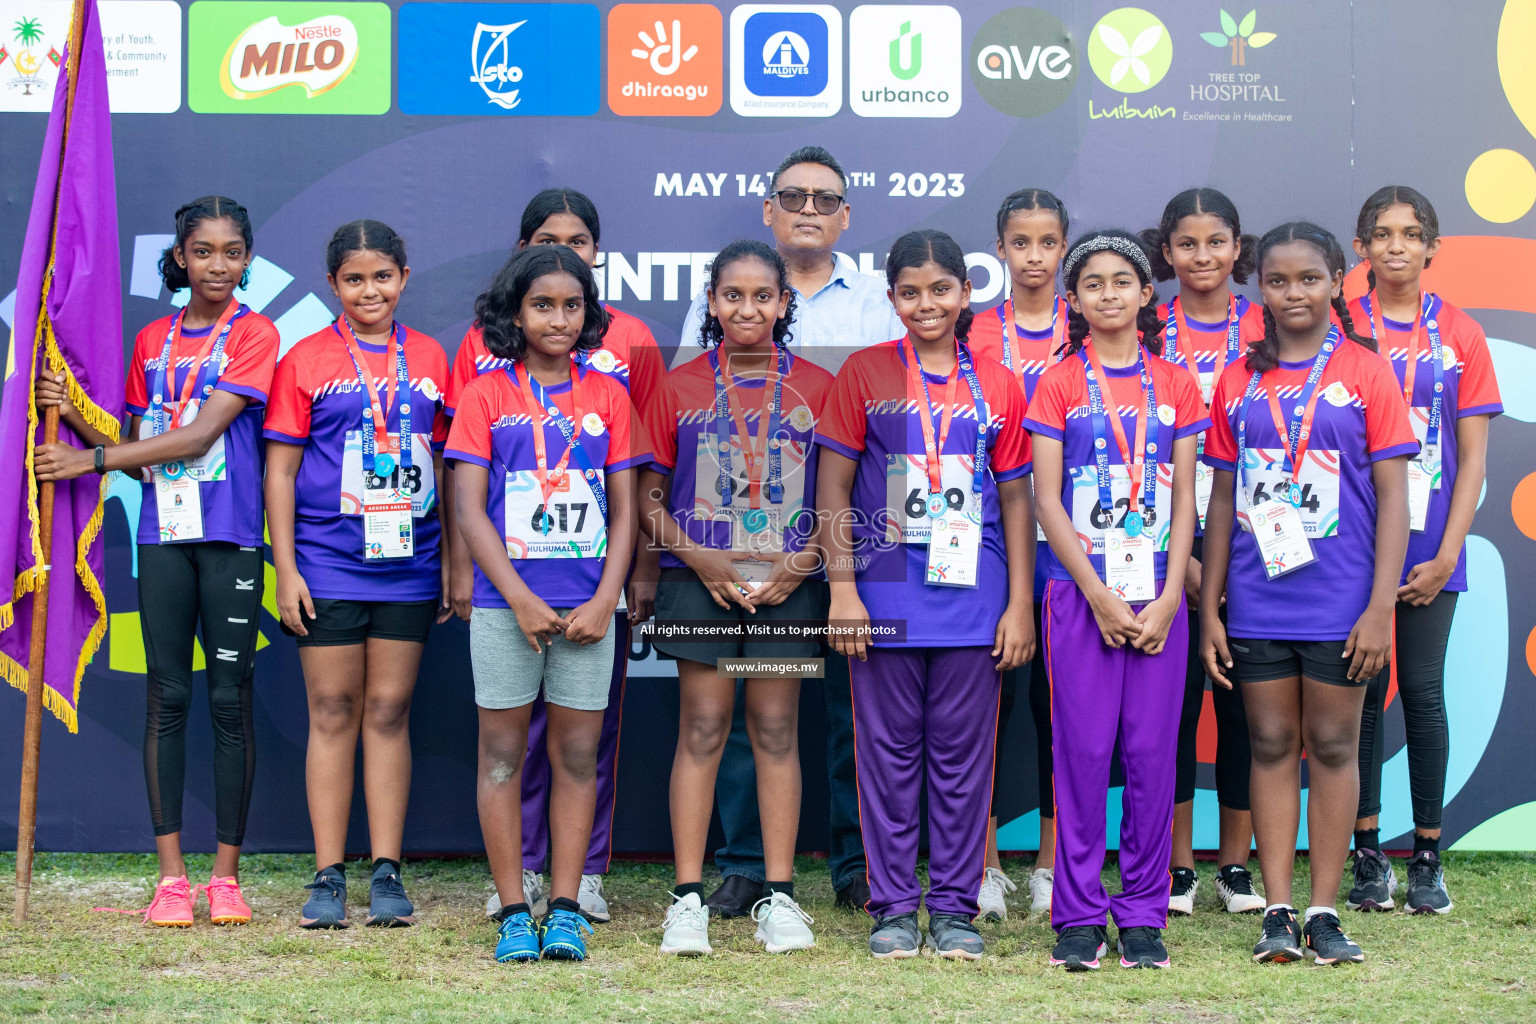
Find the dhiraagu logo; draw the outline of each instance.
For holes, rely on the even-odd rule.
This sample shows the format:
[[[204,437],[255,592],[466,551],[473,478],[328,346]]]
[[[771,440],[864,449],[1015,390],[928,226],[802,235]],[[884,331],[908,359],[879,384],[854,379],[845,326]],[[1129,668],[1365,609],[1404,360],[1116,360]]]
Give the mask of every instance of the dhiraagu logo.
[[[1095,75],[1107,86],[1122,93],[1133,94],[1148,90],[1160,82],[1169,70],[1173,49],[1168,29],[1156,16],[1141,8],[1125,7],[1108,12],[1092,29],[1087,48],[1088,58]]]

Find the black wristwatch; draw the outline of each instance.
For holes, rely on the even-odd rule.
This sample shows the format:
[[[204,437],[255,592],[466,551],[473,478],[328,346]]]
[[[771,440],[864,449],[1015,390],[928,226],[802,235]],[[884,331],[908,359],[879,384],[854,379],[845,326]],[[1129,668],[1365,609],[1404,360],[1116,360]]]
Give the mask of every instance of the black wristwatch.
[[[99,475],[104,475],[106,471],[105,462],[105,445],[98,444],[94,450],[94,466],[95,472]]]

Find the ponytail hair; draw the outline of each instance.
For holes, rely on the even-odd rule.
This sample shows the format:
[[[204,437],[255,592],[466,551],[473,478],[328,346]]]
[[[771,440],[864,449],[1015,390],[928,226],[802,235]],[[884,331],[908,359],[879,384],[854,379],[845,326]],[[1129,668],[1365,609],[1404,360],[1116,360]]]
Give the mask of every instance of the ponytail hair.
[[[1261,275],[1266,256],[1277,246],[1301,241],[1312,246],[1322,255],[1330,276],[1344,273],[1344,254],[1339,242],[1331,232],[1311,222],[1297,221],[1284,224],[1270,230],[1258,242],[1255,267]],[[1248,367],[1255,372],[1265,372],[1279,365],[1279,339],[1273,314],[1266,303],[1263,308],[1264,336],[1252,344],[1247,353]],[[1374,339],[1358,335],[1342,292],[1331,299],[1331,307],[1348,339],[1374,352],[1379,348]]]
[[[212,195],[196,199],[180,207],[175,214],[176,229],[173,243],[162,252],[158,262],[158,269],[166,288],[172,292],[190,287],[190,280],[186,269],[176,261],[175,252],[183,247],[195,228],[205,220],[229,219],[241,234],[249,258],[253,244],[253,231],[246,207],[225,196]],[[248,265],[238,285],[243,288],[249,283],[249,269]]]
[[[1066,237],[1069,230],[1069,216],[1062,200],[1050,191],[1039,188],[1025,188],[1011,193],[1005,197],[997,213],[996,220],[998,241],[1002,240],[1008,220],[1014,213],[1040,210],[1054,213],[1059,221],[1062,236]]]
[[[908,232],[896,240],[888,254],[886,265],[886,275],[889,288],[893,289],[901,270],[918,268],[932,261],[963,284],[969,279],[962,249],[949,234],[937,230],[925,229]],[[958,342],[965,344],[974,315],[968,306],[960,311],[955,327],[955,335]]]
[[[1142,286],[1154,285],[1151,258],[1141,238],[1127,231],[1112,229],[1081,235],[1069,249],[1063,261],[1063,280],[1065,291],[1075,293],[1083,267],[1091,256],[1101,252],[1115,252],[1133,266]],[[1143,344],[1155,355],[1161,356],[1163,341],[1162,333],[1165,323],[1157,314],[1158,297],[1155,290],[1148,301],[1137,311],[1136,326]],[[1090,331],[1090,325],[1080,312],[1069,307],[1067,355],[1075,354],[1081,350]]]
[[[337,228],[328,244],[326,258],[328,276],[334,276],[349,257],[356,253],[368,251],[377,253],[389,259],[402,271],[408,266],[404,241],[391,227],[377,220],[363,219],[345,224]]]
[[[1209,214],[1222,220],[1230,230],[1239,249],[1231,273],[1232,280],[1244,285],[1256,268],[1256,252],[1258,240],[1255,236],[1242,234],[1239,215],[1234,203],[1222,191],[1205,187],[1188,189],[1174,196],[1165,207],[1159,226],[1142,231],[1139,235],[1151,258],[1154,276],[1157,281],[1171,280],[1177,273],[1162,252],[1185,217]]]
[[[780,293],[789,293],[789,298],[784,315],[778,318],[773,325],[772,340],[776,347],[783,348],[793,336],[791,325],[796,317],[797,299],[788,277],[787,266],[777,250],[756,239],[741,239],[724,246],[709,265],[708,293],[712,296],[717,292],[722,271],[731,264],[748,259],[757,259],[764,263],[776,276]],[[724,329],[717,316],[710,312],[707,303],[697,342],[705,349],[717,347],[724,338]]]
[[[1438,240],[1440,236],[1437,214],[1432,204],[1423,194],[1408,186],[1385,186],[1368,197],[1361,209],[1357,221],[1356,238],[1368,247],[1379,215],[1393,205],[1407,205],[1412,209],[1421,229],[1423,240],[1428,244]],[[1374,290],[1376,286],[1375,275],[1368,262],[1367,277],[1369,289]],[[1432,260],[1426,257],[1423,269],[1428,269]]]

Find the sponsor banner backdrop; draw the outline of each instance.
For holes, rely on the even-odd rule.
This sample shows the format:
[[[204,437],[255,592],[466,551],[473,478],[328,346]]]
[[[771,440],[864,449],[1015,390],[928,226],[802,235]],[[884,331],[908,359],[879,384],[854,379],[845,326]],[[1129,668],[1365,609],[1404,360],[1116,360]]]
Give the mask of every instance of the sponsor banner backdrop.
[[[324,279],[324,246],[336,225],[361,216],[386,220],[406,238],[413,274],[398,315],[454,352],[470,321],[473,301],[510,250],[525,199],[545,185],[569,185],[590,193],[601,210],[604,298],[647,322],[666,350],[698,351],[677,333],[711,255],[734,237],[766,237],[762,209],[774,165],[796,146],[827,145],[850,172],[851,222],[838,247],[867,272],[878,273],[892,240],[914,226],[949,230],[968,253],[977,308],[998,302],[1007,280],[995,249],[995,211],[1004,194],[1027,185],[1055,190],[1080,228],[1151,226],[1175,191],[1208,183],[1234,198],[1250,233],[1302,215],[1349,239],[1363,197],[1385,183],[1413,184],[1436,202],[1445,243],[1427,280],[1486,327],[1509,413],[1493,424],[1487,488],[1468,547],[1470,591],[1460,602],[1449,653],[1450,755],[1445,823],[1448,844],[1463,848],[1536,849],[1536,779],[1530,771],[1529,737],[1536,728],[1536,591],[1535,418],[1536,306],[1527,283],[1536,273],[1536,74],[1536,16],[1527,2],[1448,6],[1426,0],[1152,1],[970,0],[963,4],[427,3],[104,0],[122,232],[125,357],[135,330],[173,307],[154,270],[179,204],[211,192],[232,195],[251,209],[258,253],[244,300],[276,321],[285,347],[329,321],[337,307]],[[47,776],[41,796],[39,843],[44,849],[152,849],[142,778],[145,661],[137,608],[139,484],[117,479],[106,512],[109,637],[83,684],[78,739],[50,724],[43,755],[79,777]],[[475,721],[465,625],[455,622],[433,630],[413,707],[414,780],[406,846],[413,852],[473,851],[481,846],[474,804]],[[67,0],[0,0],[0,316],[9,328],[20,242],[67,25]],[[308,716],[296,652],[276,624],[269,567],[254,706],[259,764],[248,839],[251,850],[305,850],[311,842],[302,779]],[[638,634],[631,648],[615,827],[619,851],[669,850],[665,792],[676,727],[675,673]],[[1032,849],[1038,839],[1033,727],[1022,699],[1006,736],[1000,837],[1003,848]],[[801,745],[807,768],[801,847],[827,846],[820,683],[804,684]],[[201,695],[190,726],[186,837],[190,848],[212,848],[211,736]],[[1411,824],[1402,718],[1395,698],[1388,713],[1382,832],[1400,846]],[[1216,843],[1213,722],[1206,717],[1198,741],[1197,846]],[[0,699],[0,748],[19,749],[23,702]],[[16,759],[0,757],[0,791],[15,791]],[[14,804],[0,801],[0,842],[10,842]],[[359,789],[351,848],[367,845]],[[1436,61],[1401,63],[1433,38]]]

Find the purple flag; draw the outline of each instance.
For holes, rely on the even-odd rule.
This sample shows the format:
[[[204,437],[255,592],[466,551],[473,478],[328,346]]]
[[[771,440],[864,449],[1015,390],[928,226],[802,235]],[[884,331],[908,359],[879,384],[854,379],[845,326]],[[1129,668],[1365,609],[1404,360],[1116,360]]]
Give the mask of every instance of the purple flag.
[[[0,608],[0,672],[14,687],[27,688],[33,597],[41,553],[37,489],[32,474],[32,447],[43,440],[43,426],[32,399],[38,360],[63,358],[72,402],[93,427],[115,438],[124,406],[120,260],[106,69],[96,0],[81,3],[84,21],[74,96],[66,114],[68,83],[60,74],[43,147],[18,277],[13,326],[0,401],[0,567],[14,583]],[[44,706],[76,732],[79,680],[106,633],[106,609],[102,586],[101,519],[108,478],[90,475],[56,485],[51,549],[47,647],[44,670]],[[61,422],[60,441],[83,447],[75,433]]]

